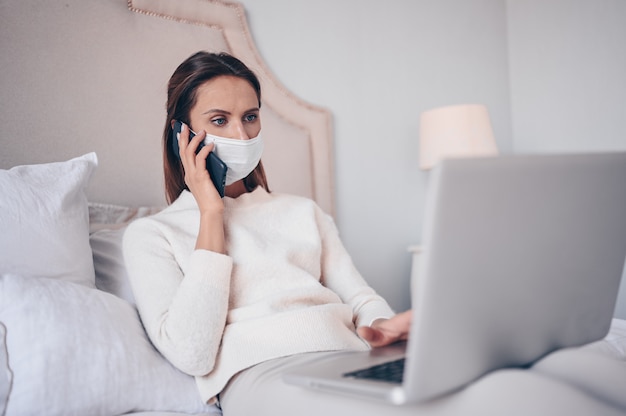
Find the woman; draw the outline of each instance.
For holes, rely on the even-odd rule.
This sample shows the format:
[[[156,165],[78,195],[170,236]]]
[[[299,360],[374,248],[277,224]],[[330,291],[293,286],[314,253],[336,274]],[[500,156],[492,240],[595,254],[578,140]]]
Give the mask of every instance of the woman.
[[[176,69],[168,85],[167,117],[163,137],[165,183],[169,206],[157,215],[136,221],[128,227],[124,240],[125,257],[139,312],[149,337],[163,355],[182,371],[195,376],[202,398],[209,402],[221,401],[226,415],[244,412],[236,409],[243,401],[226,399],[252,395],[248,386],[239,392],[232,381],[260,368],[259,363],[278,363],[301,354],[348,349],[362,350],[406,339],[410,315],[406,313],[395,316],[385,301],[368,286],[356,270],[342,244],[332,220],[313,201],[300,197],[270,193],[260,158],[262,147],[260,111],[261,93],[259,80],[243,63],[230,55],[199,52],[189,58]],[[226,179],[225,197],[221,199],[206,168],[206,158],[212,150],[231,168]],[[180,135],[172,134],[175,119],[184,122]],[[171,140],[177,140],[181,157],[176,156]],[[201,142],[208,143],[196,153]],[[190,130],[197,134],[189,141]]]

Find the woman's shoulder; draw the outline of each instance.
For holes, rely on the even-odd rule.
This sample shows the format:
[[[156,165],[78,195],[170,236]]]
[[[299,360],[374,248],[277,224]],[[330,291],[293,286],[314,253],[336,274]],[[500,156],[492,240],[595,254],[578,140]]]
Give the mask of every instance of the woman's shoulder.
[[[236,198],[225,198],[225,204],[227,208],[243,208],[268,204],[310,204],[315,202],[305,197],[287,193],[273,191],[271,192],[260,186],[255,189],[247,193],[242,194]]]
[[[315,201],[310,198],[304,196],[288,193],[276,192],[272,192],[270,195],[276,200],[281,201],[298,204],[313,205],[315,204]]]
[[[333,217],[327,213],[312,199],[308,197],[294,194],[277,192],[271,192],[271,200],[275,205],[273,208],[278,211],[283,210],[298,213],[309,216],[319,222],[320,221],[333,223],[334,221]]]
[[[281,206],[283,206],[287,209],[290,208],[298,208],[309,209],[317,211],[321,211],[321,209],[316,202],[312,199],[308,197],[294,194],[290,193],[276,192],[272,192],[267,195],[269,195],[268,202]]]
[[[184,191],[174,202],[160,211],[144,217],[138,218],[133,221],[128,225],[126,233],[140,232],[142,233],[154,231],[165,226],[178,226],[188,218],[189,211],[197,211],[197,207],[191,193]]]

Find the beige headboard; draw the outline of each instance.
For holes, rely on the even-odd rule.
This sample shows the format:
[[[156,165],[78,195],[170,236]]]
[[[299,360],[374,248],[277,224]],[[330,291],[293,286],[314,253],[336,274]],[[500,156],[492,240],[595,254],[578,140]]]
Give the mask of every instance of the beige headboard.
[[[271,190],[313,197],[329,214],[334,214],[332,117],[328,111],[297,98],[275,79],[257,51],[249,30],[244,9],[239,3],[211,0],[81,0],[48,1],[26,0],[14,1],[0,0],[0,89],[2,96],[0,169],[17,165],[65,160],[92,151],[98,154],[99,168],[88,191],[91,201],[135,206],[164,204],[161,146],[161,137],[165,114],[166,83],[178,64],[198,50],[227,51],[240,58],[254,70],[262,84],[262,132],[267,146],[263,157]]]

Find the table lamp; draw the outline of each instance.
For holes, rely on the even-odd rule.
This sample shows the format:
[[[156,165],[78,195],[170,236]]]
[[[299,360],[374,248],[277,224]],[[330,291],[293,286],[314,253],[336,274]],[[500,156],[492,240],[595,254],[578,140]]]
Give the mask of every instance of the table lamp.
[[[420,146],[419,165],[422,170],[430,170],[441,160],[447,158],[490,156],[496,156],[498,152],[487,109],[484,105],[474,104],[467,105],[455,105],[436,108],[423,112],[420,117]],[[408,249],[412,254],[411,283],[412,287],[418,278],[419,272],[419,258],[424,249],[423,245],[411,245]]]
[[[493,156],[498,154],[498,152],[487,109],[484,105],[474,104],[455,105],[436,108],[423,112],[420,117],[420,128],[419,132],[420,144],[419,166],[423,170],[428,170],[434,167],[441,159],[459,157]]]

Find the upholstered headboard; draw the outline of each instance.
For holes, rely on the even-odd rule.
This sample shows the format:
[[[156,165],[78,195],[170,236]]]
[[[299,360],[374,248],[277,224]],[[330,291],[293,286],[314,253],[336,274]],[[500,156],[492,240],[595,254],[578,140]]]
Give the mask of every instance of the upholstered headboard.
[[[258,53],[249,30],[244,9],[239,3],[214,0],[68,0],[61,2],[26,0],[14,1],[0,0],[0,43],[3,56],[0,61],[2,104],[0,114],[2,145],[0,168],[8,168],[16,165],[60,161],[92,151],[97,153],[100,163],[87,194],[92,201],[135,206],[164,204],[161,146],[161,135],[165,120],[166,83],[180,62],[198,50],[227,51],[240,58],[254,70],[262,84],[262,130],[266,147],[263,158],[271,190],[309,196],[330,214],[334,214],[332,117],[328,111],[297,98],[276,80]]]

